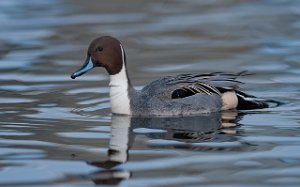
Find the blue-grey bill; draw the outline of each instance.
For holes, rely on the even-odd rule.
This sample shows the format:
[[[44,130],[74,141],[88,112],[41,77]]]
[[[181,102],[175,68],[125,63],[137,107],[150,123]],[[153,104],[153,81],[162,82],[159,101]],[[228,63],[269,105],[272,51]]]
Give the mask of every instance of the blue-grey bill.
[[[91,57],[88,57],[84,65],[78,70],[71,75],[71,78],[74,79],[77,77],[82,75],[87,72],[91,69],[94,68],[94,65],[92,61]]]

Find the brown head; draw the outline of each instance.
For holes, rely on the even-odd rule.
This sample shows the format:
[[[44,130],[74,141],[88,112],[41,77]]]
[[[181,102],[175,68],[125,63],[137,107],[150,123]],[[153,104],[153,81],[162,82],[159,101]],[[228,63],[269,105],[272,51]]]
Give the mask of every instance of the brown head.
[[[79,76],[80,76],[85,73],[91,69],[95,67],[104,67],[110,75],[114,75],[120,72],[122,68],[123,64],[123,59],[122,55],[124,55],[124,60],[125,58],[125,54],[124,50],[123,50],[120,42],[116,39],[110,36],[104,36],[95,39],[91,42],[88,49],[86,61],[82,67],[71,75],[71,78],[74,79]]]

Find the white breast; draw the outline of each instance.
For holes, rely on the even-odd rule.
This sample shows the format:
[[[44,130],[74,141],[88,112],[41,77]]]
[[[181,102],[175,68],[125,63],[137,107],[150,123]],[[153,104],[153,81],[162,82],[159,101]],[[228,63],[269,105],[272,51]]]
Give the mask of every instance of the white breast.
[[[110,90],[110,97],[112,108],[112,113],[119,114],[124,114],[129,115],[131,114],[130,107],[130,102],[128,94],[128,80],[126,70],[124,55],[124,51],[122,45],[120,45],[122,53],[122,59],[123,63],[121,71],[117,74],[113,75],[110,76],[110,84],[109,82]]]

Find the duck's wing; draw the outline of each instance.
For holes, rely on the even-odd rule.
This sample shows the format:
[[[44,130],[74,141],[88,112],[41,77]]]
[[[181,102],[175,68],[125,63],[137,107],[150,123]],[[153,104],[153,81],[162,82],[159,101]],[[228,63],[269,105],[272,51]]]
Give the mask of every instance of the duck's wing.
[[[239,89],[239,85],[243,83],[241,82],[236,80],[238,76],[243,76],[247,74],[246,72],[242,72],[234,74],[229,73],[215,72],[214,73],[204,74],[183,74],[176,76],[170,77],[167,83],[166,84],[170,86],[176,86],[177,84],[178,88],[175,91],[175,93],[183,93],[184,92],[192,95],[198,93],[207,94],[209,95],[216,94],[220,95],[225,92],[230,91],[234,91]],[[179,94],[174,94],[174,91],[171,95],[178,98]],[[184,93],[182,96],[185,97]]]
[[[142,90],[148,94],[157,96],[167,98],[173,99],[186,97],[197,94],[203,94],[212,95],[214,94],[221,95],[223,92],[231,90],[237,90],[241,83],[235,79],[240,76],[245,75],[245,72],[234,74],[225,73],[217,72],[206,74],[182,74],[175,76],[170,76],[162,78],[151,83]]]

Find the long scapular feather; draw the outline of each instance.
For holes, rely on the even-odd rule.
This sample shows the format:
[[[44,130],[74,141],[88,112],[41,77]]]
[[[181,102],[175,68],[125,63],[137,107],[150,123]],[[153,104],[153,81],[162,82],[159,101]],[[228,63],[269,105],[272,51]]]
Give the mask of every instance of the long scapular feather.
[[[202,86],[199,85],[192,87],[198,91],[198,93],[204,93],[211,96],[212,94],[212,92],[211,92],[207,89]]]
[[[197,83],[197,84],[207,88],[208,89],[214,93],[219,94],[217,95],[221,95],[220,91],[216,88],[214,88],[214,87],[204,83]]]

